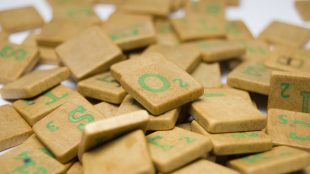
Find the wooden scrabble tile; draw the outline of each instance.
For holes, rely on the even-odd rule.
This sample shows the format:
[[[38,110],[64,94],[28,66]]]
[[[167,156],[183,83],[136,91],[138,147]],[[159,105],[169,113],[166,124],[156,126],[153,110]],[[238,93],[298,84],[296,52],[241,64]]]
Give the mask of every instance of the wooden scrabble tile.
[[[126,2],[125,0],[121,6],[121,9],[125,11],[140,14],[146,14],[155,16],[160,17],[168,17],[168,16],[170,12],[170,0],[127,0]]]
[[[55,86],[61,82],[62,81],[68,78],[70,75],[68,68],[62,67],[60,68],[56,68],[48,70],[36,70],[24,76],[16,81],[10,83],[4,86],[1,90],[1,94],[4,99],[11,99],[30,98],[34,97],[51,88]]]
[[[231,6],[239,6],[240,2],[240,0],[224,0],[226,5]]]
[[[0,107],[0,130],[1,128],[0,137],[0,151],[4,150],[9,148],[20,144],[32,134],[32,129],[14,109],[11,105],[4,105]]]
[[[110,117],[116,116],[117,114],[117,113],[119,106],[117,105],[112,104],[105,102],[101,102],[93,106],[101,113],[101,114],[107,118]]]
[[[169,172],[174,170],[198,158],[202,155],[210,151],[212,146],[210,139],[206,137],[180,128],[175,128],[168,131],[159,131],[152,133],[147,136],[147,140],[151,154],[151,157],[156,168],[159,172]]]
[[[309,150],[310,150],[310,125],[309,127],[310,120],[310,116],[308,113],[304,113],[284,110],[276,109],[269,109],[268,112],[267,131],[268,135],[272,138],[272,142],[277,145],[286,145],[304,149]]]
[[[304,21],[309,21],[310,19],[310,12],[309,14],[310,6],[310,2],[307,0],[296,0],[295,2],[295,6],[300,15]]]
[[[57,54],[56,53],[55,48],[46,46],[41,46],[39,47],[40,59],[40,63],[45,64],[54,64],[58,65],[60,64],[60,60]]]
[[[269,151],[262,153],[251,155],[238,159],[233,160],[229,162],[229,166],[243,173],[248,174],[259,174],[263,173],[265,174],[286,173],[296,171],[304,168],[310,165],[310,153],[297,149],[285,146],[278,146]]]
[[[178,124],[175,126],[186,130],[191,131],[191,123],[183,123],[182,124]]]
[[[302,72],[310,74],[310,59],[309,61],[310,55],[310,50],[304,49],[298,49],[290,47],[276,47],[268,59],[266,59],[265,64],[268,67],[272,69],[287,71],[298,72]]]
[[[245,60],[260,59],[265,59],[269,58],[271,51],[268,44],[265,42],[258,40],[241,40],[238,42],[245,46],[246,50],[246,52],[241,58]]]
[[[249,91],[265,95],[268,95],[269,93],[271,74],[271,70],[267,68],[264,64],[264,60],[250,60],[241,64],[228,74],[227,84],[232,87],[233,87]]]
[[[9,32],[17,32],[36,28],[40,27],[44,25],[44,21],[40,15],[36,10],[34,7],[30,6],[26,7],[23,7],[0,11],[0,23],[3,29]]]
[[[155,29],[152,20],[151,16],[135,15],[118,13],[113,15],[102,25],[103,29],[115,44],[116,44],[123,50],[130,50],[145,47],[156,42]]]
[[[156,52],[161,54],[170,61],[174,63],[180,67],[182,69],[189,73],[193,72],[194,68],[195,70],[201,61],[200,56],[200,52],[196,49],[188,45],[171,46],[167,45],[152,45],[145,50],[144,53]]]
[[[209,97],[213,97],[230,96],[238,96],[242,98],[250,103],[252,103],[251,97],[250,96],[248,92],[246,91],[241,90],[224,86],[225,87],[217,88],[206,88],[205,87],[203,96],[200,97],[200,99],[207,99]]]
[[[185,12],[187,16],[190,15],[200,15],[215,18],[219,20],[224,20],[225,18],[225,3],[224,1],[210,0],[188,0],[186,4],[185,5]]]
[[[91,1],[87,0],[47,0],[50,6],[51,4],[52,8],[59,7],[59,6],[63,6],[68,7],[76,5],[82,6],[91,5]]]
[[[74,37],[88,28],[91,24],[83,22],[74,21],[62,20],[52,20],[52,21],[43,26],[42,29],[41,33],[37,36],[37,43],[41,46],[46,46],[55,47],[68,40]]]
[[[89,78],[79,82],[77,86],[77,89],[83,96],[93,98],[112,103],[116,104],[120,104],[126,95],[126,92],[116,80],[111,76],[110,72],[106,72]]]
[[[212,62],[225,60],[235,58],[243,55],[246,51],[245,47],[243,45],[236,41],[215,40],[214,40],[202,40],[198,41],[195,41],[190,43],[190,45],[196,48],[201,52],[202,56],[202,60],[206,62]]]
[[[163,62],[154,64],[150,67],[146,67],[142,66],[138,67],[131,72],[126,73],[121,76],[120,82],[122,86],[127,92],[150,112],[154,115],[159,115],[176,108],[184,104],[194,100],[198,98],[202,95],[203,91],[203,87],[197,82],[188,74],[176,65],[163,58]]]
[[[57,47],[56,50],[62,62],[69,68],[73,75],[76,80],[80,80],[87,77],[99,72],[103,72],[109,69],[111,65],[121,60],[122,54],[120,49],[112,43],[112,42],[104,32],[98,27],[91,27],[74,38],[73,38]]]
[[[207,88],[211,88],[218,87],[222,86],[221,81],[221,74],[220,67],[219,63],[212,63],[210,64],[201,62],[199,65],[191,74],[193,78],[203,85],[203,87]]]
[[[80,162],[75,162],[66,173],[67,174],[83,174],[83,170],[82,166]]]
[[[177,108],[170,111],[164,113],[160,115],[153,115],[149,113],[149,121],[148,121],[146,130],[151,130],[155,131],[160,130],[169,130],[173,128],[174,128],[179,116],[180,112],[180,108]],[[116,115],[133,112],[134,111],[144,110],[144,107],[140,104],[134,99],[129,95],[127,95],[124,99],[121,105],[120,105]]]
[[[227,21],[225,24],[225,30],[227,35],[227,39],[232,40],[241,40],[239,39],[249,40],[254,39],[253,35],[252,34],[246,25],[242,20],[230,20],[232,21]]]
[[[207,172],[211,174],[212,173],[231,174],[239,174],[239,172],[233,170],[218,164],[204,159],[200,159],[175,171],[170,174],[204,174]]]
[[[85,125],[91,122],[94,122],[104,118],[87,100],[80,97],[76,97],[71,99],[62,105],[42,119],[36,123],[33,127],[34,131],[38,137],[55,155],[58,160],[64,163],[69,161],[77,155],[80,142]]]
[[[28,123],[32,126],[38,121],[43,118],[48,114],[58,107],[71,99],[71,98],[81,96],[76,92],[67,87],[60,85],[35,98],[26,100],[18,100],[13,103],[14,108],[19,112]]]
[[[195,121],[193,121],[192,124],[192,128],[193,132],[196,132],[207,136],[211,139],[213,146],[213,151],[212,149],[213,154],[221,156],[222,155],[227,155],[242,154],[262,152],[273,149],[272,148],[272,143],[271,138],[267,135],[266,135],[264,131],[241,132],[232,133],[212,134],[207,132],[206,130]]]
[[[262,32],[259,36],[259,39],[265,40],[267,42],[271,44],[280,45],[285,45],[295,47],[303,47],[303,46],[310,38],[310,29],[305,28],[287,23],[286,23],[279,21],[274,21],[268,25]]]
[[[89,124],[84,129],[79,147],[78,157],[81,161],[83,157],[83,154],[93,148],[102,144],[127,132],[134,131],[132,130],[140,129],[145,130],[148,122],[149,121],[149,117],[148,113],[144,110],[132,112],[125,114],[120,115],[110,118],[109,118]]]
[[[170,0],[171,2],[171,10],[174,11],[175,11],[183,7],[185,4],[187,0]]]
[[[156,22],[154,23],[156,32],[157,44],[166,45],[178,45],[180,42],[171,24],[168,20],[160,19],[154,21]]]
[[[148,148],[143,131],[139,130],[136,130],[110,142],[99,147],[83,155],[83,174],[101,174],[103,173],[116,174],[124,173],[133,174],[137,173],[154,174],[155,170],[151,160]]]
[[[309,109],[310,104],[308,101],[310,94],[309,87],[310,89],[310,76],[306,74],[290,72],[273,72],[270,82],[270,90],[268,100],[268,108],[275,108],[294,111],[301,112],[310,113]]]
[[[0,31],[0,43],[3,43],[8,41],[9,34],[5,31]]]
[[[266,125],[266,119],[252,104],[240,97],[236,96],[224,96],[220,97],[208,97],[205,99],[196,101],[192,103],[190,112],[194,119],[206,130],[211,133],[239,132],[242,131],[251,131],[262,130]],[[225,109],[222,109],[224,105]]]
[[[4,44],[0,44],[0,83],[8,83],[18,79],[19,78],[23,75],[29,72],[35,66],[39,59],[39,54],[37,48],[31,46],[25,45],[17,45],[6,42]]]

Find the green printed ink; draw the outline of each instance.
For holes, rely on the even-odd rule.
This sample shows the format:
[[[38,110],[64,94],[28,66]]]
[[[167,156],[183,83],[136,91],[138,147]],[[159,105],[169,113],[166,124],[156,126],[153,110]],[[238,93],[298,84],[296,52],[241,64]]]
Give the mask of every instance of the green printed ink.
[[[215,16],[219,15],[221,8],[219,4],[213,3],[215,4],[212,3],[210,4],[208,4],[206,8],[207,15],[208,14],[214,16]]]
[[[172,29],[169,23],[161,23],[159,27],[159,32],[163,34],[172,33]]]
[[[288,83],[281,83],[281,97],[285,99],[289,98],[290,95],[284,93],[288,90],[288,89],[290,86],[290,84]]]
[[[226,96],[226,94],[222,93],[206,93],[206,91],[203,95],[203,96],[208,97],[215,97],[222,96]]]
[[[101,76],[96,79],[98,80],[110,83],[116,83],[114,84],[118,87],[120,87],[120,84],[110,75],[103,75],[105,76]]]
[[[287,115],[283,114],[281,114],[277,116],[278,120],[280,124],[284,124],[285,125],[289,123],[288,118],[287,120]]]
[[[160,148],[161,150],[166,151],[170,150],[175,147],[172,145],[165,145],[161,144],[158,142],[156,141],[162,139],[162,136],[158,135],[157,136],[151,137],[147,139],[147,142],[150,144],[155,145],[155,146]]]
[[[235,35],[240,35],[241,34],[237,27],[238,26],[234,23],[230,22],[226,24],[225,27],[225,31],[230,34]]]
[[[54,125],[53,121],[49,121],[46,125],[46,128],[50,130],[52,132],[54,132],[60,129]]]
[[[24,102],[28,105],[32,105],[36,103],[35,102],[34,100],[21,100]]]
[[[232,132],[231,137],[236,138],[258,138],[259,136],[258,132],[242,132],[238,133],[233,133]]]
[[[308,111],[308,105],[310,94],[310,92],[305,91],[301,91],[300,94],[303,98],[302,101],[302,109],[301,107],[302,111],[303,112],[307,113]]]
[[[181,141],[185,140],[185,141],[187,144],[191,144],[196,141],[196,139],[186,136],[182,136],[184,137],[181,137],[177,140]]]
[[[28,173],[27,169],[31,166],[35,166],[36,164],[36,162],[32,160],[29,156],[28,152],[26,151],[22,152],[15,158],[15,159],[19,161],[23,161],[23,164],[21,166],[17,167],[12,171],[10,172],[5,173],[7,174],[26,174]]]
[[[246,48],[247,55],[248,54],[253,54],[266,55],[270,52],[267,48],[260,46],[256,46],[254,47],[248,43],[244,41],[239,42],[244,45]]]
[[[209,26],[208,22],[204,19],[199,19],[198,22],[199,25],[197,26],[199,27],[198,30],[200,30],[202,32],[217,32],[219,29],[217,27],[213,26]]]
[[[168,80],[163,76],[157,73],[148,73],[141,75],[138,80],[139,85],[144,89],[151,92],[155,93],[159,93],[167,91],[170,87],[170,84]],[[155,78],[159,79],[162,83],[163,84],[162,87],[158,88],[155,88],[151,87],[145,83],[145,80],[148,78]]]
[[[293,120],[293,124],[298,125],[303,125],[309,127],[310,127],[310,122],[309,122],[302,120]]]
[[[5,45],[2,49],[1,51],[0,49],[0,57],[1,57],[5,59],[9,59],[13,58],[18,61],[22,61],[26,58],[27,54],[27,51],[26,50],[22,48],[18,48],[14,50],[12,46],[10,45]]]
[[[260,153],[262,154],[258,154],[252,155],[242,158],[240,158],[248,164],[254,164],[258,162],[263,161],[272,160],[272,157],[268,156],[265,156],[267,155]]]
[[[35,174],[47,174],[48,172],[48,171],[45,167],[39,166],[35,172],[32,173]]]
[[[298,136],[296,132],[289,132],[289,138],[293,140],[306,141],[310,141],[310,136]]]
[[[42,152],[53,158],[55,158],[55,156],[48,148],[44,147],[42,147],[41,150]]]
[[[257,63],[256,65],[250,65],[246,66],[242,72],[247,75],[249,76],[260,77],[264,74],[262,73],[266,71],[266,67],[261,63]]]
[[[125,31],[120,31],[122,32],[115,33],[110,36],[113,41],[119,40],[121,39],[125,39],[130,37],[134,37],[140,35],[139,29],[140,27],[140,25],[136,25],[130,28]]]
[[[93,116],[89,114],[85,114],[81,116],[77,117],[74,116],[78,113],[83,113],[87,110],[82,106],[81,105],[79,106],[70,112],[68,116],[68,120],[73,123],[81,122],[81,121],[85,120],[89,123],[94,121],[94,117]],[[77,128],[82,131],[83,129],[84,131],[85,124],[81,123],[79,124],[78,124]]]
[[[174,82],[179,81],[179,87],[182,88],[188,88],[188,83],[184,82],[183,81],[181,78],[176,78],[172,80]]]
[[[52,92],[49,91],[43,94],[43,96],[45,96],[51,99],[51,101],[45,103],[45,105],[49,105],[59,101],[60,100],[70,95],[68,93],[64,93],[63,95],[59,97],[55,96]]]
[[[92,15],[93,13],[92,8],[90,7],[82,7],[78,8],[74,8],[70,9],[67,11],[66,10],[66,15],[70,17],[75,17],[83,15],[88,16]]]

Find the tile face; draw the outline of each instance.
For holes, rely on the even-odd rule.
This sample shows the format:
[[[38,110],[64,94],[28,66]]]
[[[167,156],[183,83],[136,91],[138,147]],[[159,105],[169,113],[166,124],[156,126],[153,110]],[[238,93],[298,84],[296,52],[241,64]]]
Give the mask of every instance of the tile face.
[[[283,45],[295,47],[301,47],[309,40],[310,36],[310,31],[309,29],[294,25],[286,23],[279,21],[274,21],[266,28],[262,32],[259,36],[259,39],[265,40],[266,42],[277,45]]]
[[[106,117],[106,118],[116,116],[117,114],[117,113],[119,106],[117,105],[111,104],[106,102],[102,102],[100,103],[99,103],[93,106],[102,114],[100,115],[102,115]]]
[[[37,48],[32,47],[25,45],[19,45],[11,44],[7,42],[3,43],[5,44],[0,43],[0,83],[8,83],[18,79],[19,78],[23,75],[31,70],[39,60],[39,56]]]
[[[251,61],[247,61],[243,63],[237,67],[231,72],[228,75],[227,83],[229,86],[249,91],[265,95],[269,95],[270,84],[271,74],[271,70],[266,67],[263,60],[253,60]]]
[[[156,22],[154,23],[156,32],[157,44],[166,45],[178,45],[180,42],[175,32],[172,27],[172,26],[169,21],[170,20],[159,19],[154,21]]]
[[[301,16],[304,21],[309,21],[310,19],[310,12],[309,14],[310,6],[310,2],[307,0],[298,0],[296,1],[295,2],[295,7],[296,7],[298,11],[300,16]]]
[[[126,92],[117,81],[113,78],[109,72],[105,72],[107,73],[100,74],[89,78],[79,82],[77,88],[77,89],[83,96],[93,98],[112,103],[116,104],[120,104],[126,95]]]
[[[10,32],[17,32],[40,27],[44,25],[44,21],[34,7],[30,6],[26,7],[18,8],[1,11],[0,12],[0,23],[3,29]],[[10,20],[13,19],[15,20]]]
[[[211,0],[197,1],[194,0],[190,0],[186,2],[185,7],[185,12],[187,16],[194,15],[200,15],[202,16],[215,18],[219,20],[224,20],[225,16],[225,6],[224,1]]]
[[[35,136],[31,136],[31,137],[27,139],[24,143],[10,151],[0,156],[0,161],[3,162],[0,167],[2,173],[61,173],[65,172],[65,166],[50,156],[47,149],[37,140]]]
[[[55,155],[58,160],[64,163],[69,161],[76,156],[78,152],[78,148],[85,125],[91,122],[100,120],[104,118],[90,103],[81,97],[76,97],[65,103],[49,114],[34,125],[33,128],[34,131],[38,137]]]
[[[83,170],[82,166],[80,162],[75,162],[70,168],[67,172],[66,174],[83,174]]]
[[[20,144],[29,137],[32,133],[32,129],[14,109],[11,105],[4,105],[0,107],[0,130],[1,128],[0,137],[0,151],[4,150],[9,148]]]
[[[211,173],[230,174],[239,174],[239,172],[233,170],[223,166],[207,160],[201,159],[200,159],[188,165],[173,172],[170,174],[205,174],[206,172]]]
[[[203,89],[201,85],[197,82],[188,74],[176,65],[164,59],[164,61],[160,63],[156,63],[151,66],[146,67],[142,66],[138,67],[133,71],[122,75],[120,82],[123,88],[134,98],[142,105],[151,113],[155,115],[159,115],[163,113],[176,108],[197,98],[202,95]]]
[[[271,51],[269,46],[266,42],[258,40],[239,40],[239,44],[240,43],[246,48],[246,52],[241,58],[244,60],[248,60],[257,59],[264,60],[269,58],[270,57]]]
[[[266,125],[266,118],[251,104],[245,100],[240,97],[234,96],[224,96],[220,97],[209,97],[203,100],[199,100],[192,103],[191,108],[191,113],[196,121],[206,130],[211,133],[219,133],[232,132],[249,131],[262,130]],[[226,108],[223,111],[223,106]]]
[[[285,146],[279,146],[275,147],[270,151],[265,152],[247,156],[239,159],[233,160],[229,162],[229,166],[243,173],[248,174],[258,174],[262,173],[266,174],[283,173],[287,173],[299,170],[309,166],[310,162],[310,154],[307,152],[289,147]]]
[[[231,21],[227,21],[225,25],[225,29],[227,36],[228,39],[231,40],[237,40],[244,39],[249,40],[254,39],[253,35],[252,34],[248,28],[242,20],[233,20]]]
[[[218,20],[215,18],[209,18],[205,16],[199,15],[189,15],[191,16],[186,16],[182,18],[176,19],[171,19],[171,23],[177,34],[181,41],[186,41],[198,39],[222,38],[226,37],[225,36],[224,23],[224,21]]]
[[[220,67],[219,63],[213,63],[209,64],[205,63],[200,63],[196,69],[191,73],[192,77],[200,83],[201,83],[203,87],[207,88],[211,88],[218,87],[222,86],[221,81],[221,74]]]
[[[104,32],[98,27],[91,27],[82,33],[66,42],[56,48],[56,51],[60,57],[63,63],[69,68],[73,75],[76,80],[80,80],[87,77],[97,73],[105,71],[109,69],[111,65],[121,60],[121,50],[116,46],[112,42]]]
[[[189,73],[193,72],[193,71],[199,64],[201,60],[199,51],[192,47],[187,45],[174,46],[162,45],[152,45],[145,50],[144,53],[147,53],[156,52],[161,54],[170,61],[174,63],[180,67],[182,69]]]
[[[154,174],[155,170],[150,157],[149,152],[143,131],[139,130],[136,130],[99,147],[89,152],[85,153],[83,160],[83,173],[86,174],[103,174],[101,173],[118,174],[122,173],[135,174],[139,173],[148,174]]]
[[[310,86],[309,76],[305,74],[289,72],[273,72],[270,84],[270,91],[268,99],[268,108],[275,108],[288,110],[300,112],[310,113],[309,107],[310,105],[308,101],[310,94],[309,90]]]
[[[204,136],[179,128],[175,128],[168,131],[158,131],[148,135],[147,140],[151,154],[152,159],[156,167],[159,172],[169,172],[178,168],[198,158],[202,155],[210,151],[212,147],[210,139]]]
[[[13,103],[14,108],[18,111],[29,124],[33,126],[36,122],[43,118],[48,114],[63,104],[71,99],[71,98],[81,96],[76,92],[67,87],[60,85],[33,99],[25,100],[18,100]]]
[[[4,86],[1,90],[1,94],[4,99],[11,99],[30,98],[34,97],[43,92],[55,86],[70,76],[70,71],[67,69],[69,68],[62,67],[48,70],[36,70],[24,76],[16,81],[15,81]]]
[[[309,127],[310,120],[310,116],[309,114],[291,111],[276,109],[269,109],[268,112],[267,133],[269,134],[272,139],[273,143],[279,145],[286,145],[304,149],[309,150],[310,150],[310,125]]]
[[[132,112],[114,117],[113,118],[109,118],[86,125],[82,135],[81,142],[80,141],[78,156],[81,161],[85,152],[90,150],[95,147],[100,145],[127,132],[134,131],[132,130],[140,129],[145,130],[149,120],[149,116],[147,112],[142,110],[143,111],[138,111]]]
[[[155,16],[160,17],[166,17],[169,15],[170,11],[170,0],[126,0],[121,6],[122,10],[126,10],[124,11],[140,14],[146,14]]]
[[[151,16],[134,15],[128,14],[114,14],[102,25],[103,29],[115,44],[116,44],[123,50],[130,50],[145,47],[156,42],[155,29],[152,20]]]
[[[227,87],[223,87],[221,88],[206,88],[204,89],[204,93],[202,97],[199,99],[207,99],[209,97],[213,97],[230,96],[238,96],[242,98],[250,103],[252,103],[251,97],[247,91],[240,90],[233,88]]]

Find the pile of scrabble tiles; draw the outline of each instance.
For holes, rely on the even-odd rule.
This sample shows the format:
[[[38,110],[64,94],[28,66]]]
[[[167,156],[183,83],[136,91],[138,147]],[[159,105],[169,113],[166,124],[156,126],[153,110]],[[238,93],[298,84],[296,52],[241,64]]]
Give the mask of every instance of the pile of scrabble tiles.
[[[147,174],[162,173],[185,174],[268,174],[295,172],[310,173],[310,50],[303,47],[310,37],[309,29],[279,21],[274,21],[264,29],[255,39],[242,20],[225,20],[225,7],[238,5],[239,0],[94,0],[47,0],[53,12],[53,19],[46,24],[34,7],[24,7],[0,11],[0,22],[2,29],[0,36],[0,83],[4,85],[1,91],[2,98],[12,103],[0,106],[0,151],[12,148],[0,156],[0,174],[57,174],[61,173],[74,174]],[[115,3],[116,11],[105,21],[100,20],[92,7],[97,3]],[[22,44],[9,43],[8,34],[39,28],[39,32],[31,32]],[[295,5],[309,21],[309,1],[300,0]],[[259,110],[253,100],[253,96],[261,99],[268,106],[265,114]],[[76,89],[72,89],[60,83],[70,78],[76,85]],[[41,64],[55,64],[56,68],[42,70],[35,67]],[[169,14],[183,8],[184,16],[174,17]],[[220,77],[227,75],[227,83],[223,84]]]

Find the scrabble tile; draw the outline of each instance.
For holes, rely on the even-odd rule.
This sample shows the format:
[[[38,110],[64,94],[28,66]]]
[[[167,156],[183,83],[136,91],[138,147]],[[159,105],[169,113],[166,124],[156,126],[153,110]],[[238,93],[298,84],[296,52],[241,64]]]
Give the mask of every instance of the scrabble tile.
[[[58,160],[63,163],[67,162],[74,158],[78,154],[78,149],[84,128],[88,123],[97,121],[104,118],[90,103],[81,97],[77,97],[71,99],[62,105],[42,119],[36,123],[33,127],[34,131],[38,137],[55,155]]]
[[[191,73],[192,77],[200,83],[201,83],[203,87],[207,88],[211,88],[218,87],[222,86],[221,81],[221,74],[220,67],[219,63],[209,63],[211,64],[205,63],[200,63],[198,67]]]
[[[110,118],[109,118],[86,125],[82,135],[81,142],[80,141],[78,156],[81,161],[83,157],[83,154],[91,149],[104,143],[123,134],[134,130],[139,129],[145,130],[149,119],[149,114],[144,110],[136,111]]]
[[[235,41],[215,40],[204,40],[200,41],[195,41],[190,43],[190,45],[196,48],[201,52],[202,56],[202,60],[206,62],[212,62],[225,60],[235,58],[243,55],[246,51],[245,47],[241,44]]]
[[[263,173],[265,174],[286,173],[296,171],[306,167],[310,164],[310,154],[307,152],[289,147],[285,146],[278,146],[269,151],[248,156],[238,159],[233,160],[229,162],[229,166],[243,173],[248,174],[259,174]]]
[[[295,47],[303,47],[303,46],[310,38],[310,31],[309,29],[283,22],[279,21],[274,21],[268,25],[261,33],[258,38],[266,41],[267,42],[271,44],[280,45],[285,45]]]
[[[49,4],[53,8],[61,6],[70,7],[70,6],[79,5],[81,6],[86,5],[90,5],[91,3],[91,1],[87,0],[47,0]]]
[[[171,7],[172,11],[175,11],[181,8],[185,5],[186,1],[187,0],[171,0]]]
[[[200,15],[215,18],[219,20],[224,20],[225,16],[225,5],[224,1],[210,0],[198,0],[200,1],[192,0],[188,0],[186,4],[185,5],[185,12],[187,16],[190,15]]]
[[[74,37],[85,30],[89,27],[90,27],[91,23],[63,20],[53,20],[48,23],[42,27],[42,31],[41,32],[37,37],[37,43],[41,46],[46,46],[55,47],[68,40]]]
[[[0,151],[4,150],[9,148],[20,144],[29,137],[32,133],[32,129],[14,109],[11,105],[4,105],[0,107],[0,130],[1,128],[0,137]]]
[[[16,80],[22,76],[23,75],[29,72],[35,66],[39,59],[39,54],[37,48],[31,47],[33,46],[23,45],[17,45],[9,43],[3,43],[5,44],[0,44],[0,83],[8,83]]]
[[[44,25],[44,21],[40,15],[36,10],[35,8],[31,6],[26,6],[28,7],[24,7],[11,9],[0,11],[0,23],[3,29],[9,32],[17,32],[36,28],[40,27]],[[13,19],[15,20],[10,20]]]
[[[54,64],[58,65],[60,64],[60,60],[57,54],[56,53],[55,48],[46,46],[41,46],[39,47],[40,57],[40,63],[45,64]]]
[[[239,6],[240,2],[240,0],[225,0],[225,4],[229,6]]]
[[[246,50],[246,52],[241,58],[245,60],[260,59],[266,59],[270,57],[271,50],[270,50],[269,46],[266,42],[258,40],[241,40],[238,42],[245,46]]]
[[[213,151],[212,149],[213,154],[221,156],[222,155],[227,155],[242,154],[262,152],[267,151],[272,149],[272,143],[271,138],[262,131],[241,132],[231,133],[213,134],[209,133],[201,126],[195,121],[193,121],[192,124],[192,128],[193,132],[196,132],[205,135],[211,139],[213,146]]]
[[[295,6],[300,15],[304,21],[309,21],[310,19],[310,12],[309,14],[310,6],[310,2],[307,0],[296,0],[295,2]]]
[[[131,50],[140,48],[145,47],[156,42],[155,29],[152,20],[151,16],[136,15],[126,14],[118,13],[120,14],[114,14],[102,25],[103,29],[115,44],[116,44],[123,50]]]
[[[116,116],[117,114],[117,113],[119,106],[117,105],[112,104],[105,102],[101,102],[93,106],[101,113],[101,114],[107,118],[110,117]]]
[[[176,108],[184,104],[194,100],[198,98],[202,95],[203,91],[203,87],[197,82],[188,74],[176,65],[163,58],[164,61],[159,64],[155,64],[150,67],[146,67],[142,66],[138,67],[133,71],[126,74],[122,75],[120,82],[123,88],[135,99],[142,105],[151,113],[155,115],[159,115]]]
[[[126,95],[126,92],[117,81],[113,78],[109,72],[104,73],[100,74],[81,81],[77,84],[77,89],[83,96],[92,98],[112,103],[116,104],[120,104]]]
[[[300,112],[310,113],[309,106],[308,97],[310,96],[310,92],[309,90],[310,84],[309,82],[310,76],[306,74],[290,72],[273,72],[270,83],[270,90],[268,100],[268,108],[275,108],[288,110]]]
[[[200,56],[200,52],[194,48],[188,45],[173,46],[165,45],[152,45],[145,50],[144,53],[156,52],[161,54],[170,61],[174,63],[180,67],[182,69],[189,73],[193,72],[194,68],[195,70],[201,61]]]
[[[249,40],[254,39],[253,35],[252,34],[246,25],[242,20],[230,20],[232,21],[227,21],[225,24],[225,29],[227,36],[228,39],[231,40],[238,40],[242,39]]]
[[[1,89],[1,94],[4,99],[11,99],[30,98],[34,97],[51,88],[55,86],[61,82],[62,81],[68,78],[70,75],[68,68],[62,67],[60,68],[56,68],[48,70],[36,70],[11,83],[8,84]]]
[[[75,162],[66,173],[67,174],[83,174],[83,170],[82,166],[80,162]]]
[[[123,173],[134,174],[138,173],[153,174],[155,173],[154,167],[151,160],[148,148],[143,131],[139,130],[136,130],[125,135],[93,150],[84,154],[83,157],[83,174],[100,174],[104,173],[115,174]]]
[[[266,125],[266,118],[251,104],[242,98],[237,96],[224,96],[220,97],[209,97],[203,100],[199,100],[192,103],[190,113],[199,124],[206,130],[211,133],[223,133],[230,132],[251,131],[262,130]],[[225,109],[222,107],[225,106]]]
[[[35,135],[30,137],[24,143],[10,151],[0,156],[0,161],[2,162],[0,168],[2,173],[59,173],[65,173],[65,166],[56,160],[47,153],[49,151],[36,139]]]
[[[298,72],[302,72],[310,74],[310,59],[309,61],[310,55],[310,50],[304,49],[297,49],[290,47],[276,47],[268,59],[266,59],[265,64],[269,68],[278,70],[287,71]]]
[[[58,107],[71,99],[71,98],[80,96],[78,93],[64,86],[60,85],[35,98],[26,100],[18,100],[13,103],[14,108],[19,112],[28,123],[32,126],[38,121],[54,110]]]
[[[202,99],[207,99],[209,97],[213,97],[230,96],[238,96],[242,98],[250,103],[252,103],[251,97],[250,96],[248,92],[246,91],[241,90],[224,86],[225,87],[217,88],[206,88],[204,89],[204,93],[202,97],[199,98]]]
[[[265,95],[268,95],[269,93],[271,74],[271,70],[266,67],[263,60],[250,60],[241,64],[228,74],[227,82],[228,86],[245,90]]]
[[[6,42],[8,40],[9,34],[5,31],[0,31],[0,43]]]
[[[177,36],[171,24],[168,20],[161,19],[157,19],[154,24],[155,26],[157,42],[157,44],[166,45],[177,45],[181,42],[180,41]]]
[[[306,113],[297,112],[277,109],[269,109],[268,112],[267,131],[268,135],[272,138],[272,142],[277,145],[286,145],[304,149],[309,151],[310,149],[310,125],[309,127],[310,119],[310,115]]]
[[[116,46],[112,42],[104,32],[98,27],[91,27],[74,38],[73,38],[57,47],[56,50],[62,62],[69,68],[73,75],[76,80],[80,80],[87,77],[97,73],[105,71],[109,69],[111,65],[121,60],[121,50]],[[77,51],[71,51],[75,49]],[[87,57],[87,59],[84,58]]]
[[[177,124],[176,126],[183,129],[190,131],[191,131],[191,123],[183,123],[181,124]]]
[[[182,129],[178,128],[173,129],[168,131],[158,131],[147,135],[147,140],[151,154],[151,157],[158,171],[163,173],[172,171],[198,158],[202,155],[210,151],[212,146],[210,139],[204,136]]]
[[[170,174],[204,174],[207,172],[211,174],[212,173],[231,174],[239,174],[239,172],[233,170],[228,168],[205,159],[200,159],[190,164],[175,171]]]
[[[160,130],[169,130],[173,128],[174,128],[179,116],[180,112],[180,108],[177,108],[170,111],[164,113],[160,115],[152,115],[150,112],[149,115],[149,121],[148,121],[146,130],[151,130],[155,131]],[[133,112],[134,111],[144,110],[144,107],[135,100],[129,95],[127,95],[124,99],[121,105],[120,105],[116,115]]]
[[[168,16],[170,12],[170,0],[127,0],[126,2],[125,0],[121,6],[122,10],[129,12],[141,14],[146,14],[155,16],[160,17],[168,17]]]
[[[191,16],[186,16],[182,18],[175,19],[171,19],[171,21],[172,25],[176,32],[180,40],[185,41],[193,40],[198,39],[222,38],[226,37],[225,36],[224,21],[213,18],[208,17],[199,15],[189,15]]]

